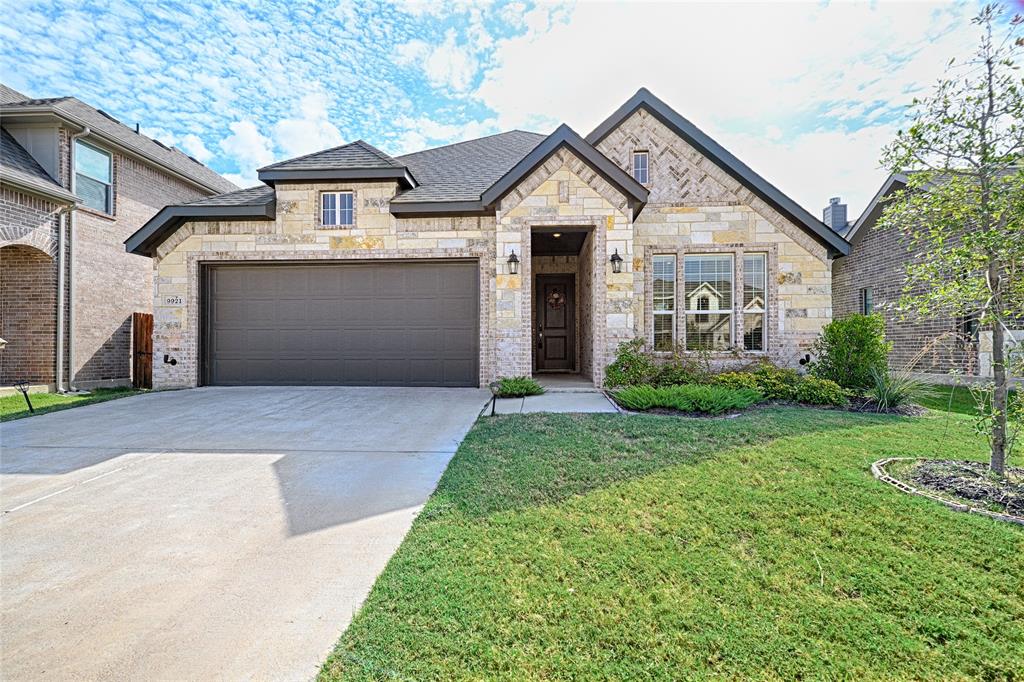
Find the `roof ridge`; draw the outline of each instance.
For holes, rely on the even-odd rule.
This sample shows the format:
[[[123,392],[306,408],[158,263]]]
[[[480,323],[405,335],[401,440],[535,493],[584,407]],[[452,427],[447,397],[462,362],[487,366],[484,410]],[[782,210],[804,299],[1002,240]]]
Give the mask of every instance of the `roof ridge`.
[[[358,144],[367,151],[381,159],[390,163],[394,163],[400,165],[395,158],[389,155],[360,138],[350,144]]]
[[[504,131],[467,140],[436,146],[394,157],[399,160],[406,157],[424,153],[448,148],[479,141],[499,136],[506,135],[517,132],[536,136],[545,139],[547,135],[519,129],[511,129],[513,130]]]
[[[291,163],[348,147],[357,146],[369,152],[365,147],[372,146],[359,139],[332,147],[311,152],[306,154],[272,163],[256,170],[270,170],[276,167],[287,163]],[[380,154],[384,153],[377,150]]]

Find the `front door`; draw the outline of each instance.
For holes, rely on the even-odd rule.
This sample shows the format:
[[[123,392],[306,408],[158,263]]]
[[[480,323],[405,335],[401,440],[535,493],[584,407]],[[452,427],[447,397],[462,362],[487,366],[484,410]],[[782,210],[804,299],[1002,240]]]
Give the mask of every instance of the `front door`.
[[[574,275],[537,275],[536,295],[537,325],[535,341],[536,357],[536,366],[538,371],[563,371],[570,372],[575,370],[575,332]]]

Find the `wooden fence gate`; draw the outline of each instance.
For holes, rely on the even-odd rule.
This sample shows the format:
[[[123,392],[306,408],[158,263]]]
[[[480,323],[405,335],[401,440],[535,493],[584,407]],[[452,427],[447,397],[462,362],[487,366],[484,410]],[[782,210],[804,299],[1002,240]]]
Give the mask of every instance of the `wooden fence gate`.
[[[152,340],[153,328],[153,315],[148,313],[137,313],[132,314],[132,359],[133,363],[132,378],[134,389],[152,389],[153,354],[153,344]]]

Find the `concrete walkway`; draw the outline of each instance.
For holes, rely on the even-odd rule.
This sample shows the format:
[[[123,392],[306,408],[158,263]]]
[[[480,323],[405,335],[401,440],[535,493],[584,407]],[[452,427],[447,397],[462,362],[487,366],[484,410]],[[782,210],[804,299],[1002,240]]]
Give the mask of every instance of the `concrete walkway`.
[[[208,388],[143,395],[39,416],[0,425],[0,547],[0,680],[296,680],[312,678],[399,543],[490,394],[480,389],[330,388]]]
[[[563,413],[585,413],[618,412],[617,408],[613,405],[603,393],[595,389],[588,391],[575,390],[571,391],[549,391],[541,395],[510,399],[498,399],[495,408],[495,414],[535,413],[540,412]]]

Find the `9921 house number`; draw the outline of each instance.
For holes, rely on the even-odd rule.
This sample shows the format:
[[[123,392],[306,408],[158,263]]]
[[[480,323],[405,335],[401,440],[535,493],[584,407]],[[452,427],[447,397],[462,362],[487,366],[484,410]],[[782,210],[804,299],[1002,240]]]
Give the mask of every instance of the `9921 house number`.
[[[163,299],[163,305],[168,306],[180,306],[184,305],[184,300],[183,296],[173,295],[175,296],[165,296]]]

